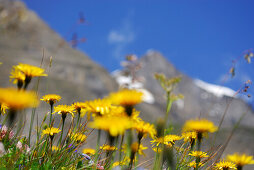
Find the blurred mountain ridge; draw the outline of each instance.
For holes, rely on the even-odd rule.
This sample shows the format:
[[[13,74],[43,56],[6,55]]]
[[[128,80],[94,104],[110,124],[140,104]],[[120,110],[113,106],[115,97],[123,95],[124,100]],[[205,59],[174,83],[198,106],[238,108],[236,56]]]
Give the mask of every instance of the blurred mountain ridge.
[[[178,102],[173,106],[172,115],[175,115],[175,118],[179,120],[186,120],[192,118],[203,117],[212,120],[218,124],[228,105],[228,108],[223,125],[230,126],[234,125],[240,118],[245,112],[247,112],[242,121],[242,125],[253,127],[254,123],[254,113],[250,105],[249,105],[240,98],[234,96],[236,92],[228,88],[221,86],[209,84],[204,82],[200,80],[194,80],[182,73],[177,70],[163,55],[156,51],[149,50],[146,55],[139,60],[143,66],[138,74],[144,77],[145,79],[144,87],[148,90],[153,94],[155,98],[156,104],[166,106],[165,93],[158,83],[154,78],[154,73],[163,73],[167,77],[171,78],[179,76],[183,79],[181,81],[174,91],[175,94],[183,94],[185,98],[181,101],[181,107]]]

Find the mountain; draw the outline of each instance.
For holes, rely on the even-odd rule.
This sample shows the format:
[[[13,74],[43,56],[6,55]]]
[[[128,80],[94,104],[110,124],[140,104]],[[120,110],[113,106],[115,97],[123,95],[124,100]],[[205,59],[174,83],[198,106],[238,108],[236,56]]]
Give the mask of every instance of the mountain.
[[[200,80],[194,80],[179,71],[164,57],[158,52],[151,50],[146,54],[140,60],[142,67],[137,74],[141,76],[145,79],[144,86],[145,89],[152,93],[155,99],[155,104],[158,110],[156,114],[161,116],[165,113],[161,113],[161,109],[166,107],[165,93],[158,82],[154,77],[154,73],[161,73],[165,74],[165,76],[170,78],[178,76],[182,78],[181,82],[179,83],[174,91],[175,94],[183,94],[185,98],[178,101],[173,105],[172,112],[172,117],[176,120],[182,122],[188,119],[193,118],[201,117],[206,118],[213,121],[218,124],[227,107],[228,108],[223,125],[231,127],[239,120],[243,113],[247,112],[242,121],[242,125],[252,127],[254,127],[254,113],[251,107],[247,104],[241,99],[234,95],[234,91],[228,88],[214,85],[206,83]]]
[[[40,86],[44,93],[57,93],[63,96],[63,102],[72,102],[78,100],[83,100],[97,97],[101,97],[105,95],[109,92],[118,88],[115,82],[104,68],[95,63],[86,55],[72,48],[55,32],[44,23],[34,12],[27,10],[23,3],[18,1],[0,0],[0,32],[1,36],[0,41],[0,61],[3,63],[0,68],[2,76],[0,80],[1,86],[9,86],[9,75],[12,65],[16,65],[20,62],[40,66],[43,55],[43,68],[46,68],[49,75],[47,78],[41,78],[41,82]],[[52,67],[49,69],[50,56],[52,56]]]
[[[12,84],[9,81],[9,76],[13,65],[16,65],[20,62],[40,66],[42,62],[42,67],[46,69],[46,73],[48,73],[48,77],[44,77],[40,78],[38,93],[40,97],[46,94],[52,93],[61,95],[62,98],[59,104],[70,104],[74,102],[82,101],[103,97],[111,91],[116,91],[118,87],[116,83],[106,70],[94,62],[86,55],[70,47],[68,43],[63,39],[45,23],[32,11],[28,10],[22,2],[9,0],[0,0],[0,62],[4,63],[0,67],[1,76],[0,81],[1,87],[8,87]],[[36,110],[36,117],[40,122],[43,118],[44,114],[48,112],[49,108],[48,104],[41,102],[39,109]],[[27,111],[26,117],[27,121],[24,131],[27,134],[29,126],[31,111]],[[29,89],[36,89],[38,79],[34,78],[28,88]],[[56,115],[56,125],[60,121],[60,117]],[[52,55],[52,65],[50,68],[50,58]],[[67,126],[70,121],[70,117],[67,117]]]

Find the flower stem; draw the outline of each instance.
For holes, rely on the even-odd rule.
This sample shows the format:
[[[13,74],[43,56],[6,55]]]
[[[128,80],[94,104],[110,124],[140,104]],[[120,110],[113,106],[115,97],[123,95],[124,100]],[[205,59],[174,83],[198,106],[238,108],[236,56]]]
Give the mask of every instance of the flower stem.
[[[58,142],[60,146],[61,144],[62,138],[64,127],[65,119],[62,119],[63,123],[62,124],[62,128],[61,135],[59,141]],[[62,116],[62,118],[63,118],[63,117]]]
[[[53,108],[53,104],[50,104],[50,118],[49,127],[52,127],[51,122],[52,124],[52,118]]]
[[[95,162],[96,166],[97,164],[97,163],[99,156],[99,149],[100,141],[101,131],[99,128],[98,133],[97,142],[96,149]]]

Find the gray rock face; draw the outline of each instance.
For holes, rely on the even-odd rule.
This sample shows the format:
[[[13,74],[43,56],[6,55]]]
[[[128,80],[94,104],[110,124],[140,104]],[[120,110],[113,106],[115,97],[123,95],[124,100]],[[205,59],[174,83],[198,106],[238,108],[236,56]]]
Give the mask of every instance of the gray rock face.
[[[177,102],[173,105],[172,112],[172,117],[177,121],[182,122],[188,119],[201,117],[206,118],[213,121],[218,125],[226,109],[227,106],[228,108],[223,124],[223,125],[229,127],[235,124],[239,120],[243,113],[247,112],[241,124],[245,126],[254,127],[254,113],[250,106],[240,99],[228,96],[223,96],[219,97],[214,94],[207,91],[197,86],[193,80],[187,76],[181,73],[168,61],[158,52],[154,51],[149,51],[145,56],[141,58],[141,62],[143,66],[141,70],[139,71],[139,75],[143,76],[146,80],[144,84],[145,88],[149,90],[154,96],[156,100],[155,107],[157,107],[157,114],[161,116],[165,113],[160,111],[161,107],[166,108],[165,93],[158,82],[154,78],[154,73],[163,73],[166,77],[170,77],[181,76],[182,80],[179,84],[174,91],[175,95],[180,93],[184,95],[184,99]]]
[[[45,24],[34,12],[27,10],[23,3],[16,1],[12,1],[0,0],[0,32],[1,36],[0,43],[0,61],[3,63],[0,68],[1,70],[1,86],[9,86],[9,75],[12,65],[16,65],[20,62],[31,64],[38,66],[40,66],[42,59],[43,61],[42,67],[45,68],[49,76],[46,78],[41,78],[40,86],[44,93],[57,93],[64,96],[63,97],[64,102],[72,102],[72,101],[89,99],[97,97],[101,97],[114,90],[117,88],[115,81],[111,78],[106,70],[89,59],[89,57],[80,52],[72,48],[56,33]],[[52,56],[52,67],[49,69],[50,56]]]
[[[70,104],[96,98],[103,97],[111,91],[115,91],[117,89],[117,85],[106,70],[97,64],[90,60],[88,56],[72,48],[56,33],[50,28],[33,12],[27,9],[24,4],[18,1],[4,0],[0,0],[0,62],[4,63],[0,67],[1,76],[0,79],[0,87],[5,87],[14,86],[9,80],[9,76],[13,65],[16,65],[20,62],[38,66],[42,65],[49,77],[41,77],[39,84],[39,97],[51,93],[62,95],[62,98],[59,104]],[[39,124],[43,117],[49,110],[49,105],[41,101],[40,107],[36,111],[36,119],[38,115]],[[24,134],[28,134],[28,127],[30,120],[31,110],[26,110],[26,117],[27,119]],[[31,83],[28,88],[30,90],[35,90],[37,85],[37,78],[33,78]],[[56,115],[56,124],[58,124],[61,119],[59,115]],[[70,117],[67,115],[67,126],[70,121]],[[50,58],[52,55],[52,65],[50,68]]]

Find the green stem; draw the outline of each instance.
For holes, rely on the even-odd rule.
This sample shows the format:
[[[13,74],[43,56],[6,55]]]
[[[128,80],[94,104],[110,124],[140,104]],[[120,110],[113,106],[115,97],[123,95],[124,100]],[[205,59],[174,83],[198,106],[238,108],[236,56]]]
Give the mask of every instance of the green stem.
[[[167,95],[167,105],[165,119],[165,124],[167,128],[167,124],[169,115],[172,105],[173,102],[172,101],[170,97],[170,93],[168,90]]]
[[[202,133],[198,132],[197,139],[198,137],[197,142],[197,150],[200,151],[201,150],[201,146],[202,138],[203,137]]]
[[[127,131],[127,157],[130,157],[131,155],[131,145],[133,140],[132,135],[132,130],[130,129],[128,130]]]
[[[63,120],[62,127],[61,135],[59,141],[58,142],[60,146],[61,144],[62,138],[64,127],[65,119],[61,119]]]
[[[242,166],[237,166],[237,170],[242,170]]]
[[[155,159],[153,170],[155,170],[159,169],[160,162],[159,161],[160,154],[159,151],[159,146],[157,146],[157,150],[156,154]]]
[[[199,168],[200,157],[196,157],[196,166],[194,170],[198,170]]]
[[[53,108],[53,104],[50,103],[50,118],[49,127],[52,127],[51,122],[52,124],[52,118]]]
[[[119,148],[119,162],[121,162],[122,154],[122,147],[124,139],[124,134],[121,136],[121,140]]]
[[[79,126],[80,118],[80,114],[81,114],[79,110],[78,112],[78,116],[75,128],[74,129],[74,133]]]
[[[99,156],[99,149],[100,141],[101,131],[99,128],[98,133],[96,148],[95,162],[95,170],[96,168],[97,163]]]

